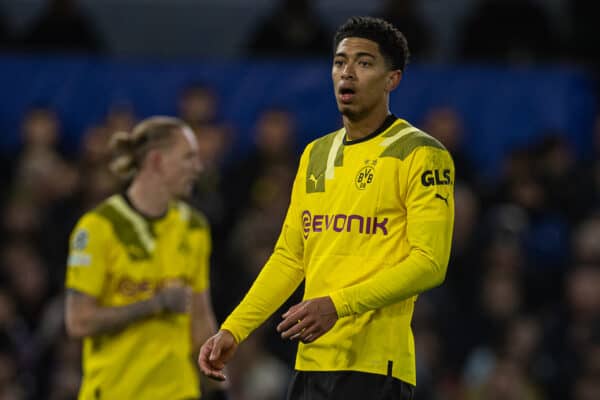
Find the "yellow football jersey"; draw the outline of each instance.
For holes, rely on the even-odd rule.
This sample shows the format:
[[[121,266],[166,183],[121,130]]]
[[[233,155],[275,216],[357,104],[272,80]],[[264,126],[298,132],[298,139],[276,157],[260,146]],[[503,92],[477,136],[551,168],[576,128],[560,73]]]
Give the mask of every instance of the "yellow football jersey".
[[[209,229],[205,218],[183,202],[173,202],[163,217],[152,220],[145,218],[132,207],[123,195],[114,195],[81,218],[71,235],[66,281],[66,287],[97,298],[100,305],[108,307],[121,306],[148,299],[171,280],[180,280],[191,286],[196,293],[208,289],[209,259],[211,246]],[[83,378],[79,399],[84,400],[143,399],[145,400],[199,398],[199,382],[191,351],[191,327],[189,314],[166,314],[138,321],[117,332],[85,338],[83,346]]]
[[[452,157],[438,141],[403,120],[390,116],[381,128],[365,138],[349,142],[343,129],[316,140],[305,148],[293,187],[290,206],[275,250],[245,298],[221,327],[232,332],[237,341],[241,341],[280,306],[305,278],[305,299],[330,295],[340,318],[329,332],[310,344],[299,344],[295,368],[299,370],[312,371],[352,370],[393,376],[411,384],[416,384],[414,341],[410,325],[416,297],[420,292],[440,284],[444,279],[450,251],[454,214],[453,189],[455,175]]]

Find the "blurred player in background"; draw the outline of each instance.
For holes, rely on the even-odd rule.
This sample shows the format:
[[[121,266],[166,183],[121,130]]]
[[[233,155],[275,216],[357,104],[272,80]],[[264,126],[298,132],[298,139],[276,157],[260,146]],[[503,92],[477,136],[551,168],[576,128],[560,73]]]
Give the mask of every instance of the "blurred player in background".
[[[66,282],[66,323],[68,334],[83,339],[83,379],[79,396],[81,400],[120,399],[168,399],[179,400],[200,398],[198,376],[193,360],[202,342],[217,330],[209,295],[209,259],[211,248],[210,232],[205,217],[181,200],[188,196],[201,169],[196,139],[190,128],[178,118],[152,117],[138,124],[131,133],[117,132],[110,140],[115,155],[110,169],[131,182],[124,193],[113,195],[80,219],[71,236]]]
[[[225,379],[223,368],[241,342],[282,304],[305,279],[304,301],[288,309],[277,328],[283,338],[300,341],[295,366],[296,372],[287,397],[294,400],[307,399],[412,399],[416,382],[414,341],[410,325],[417,294],[443,283],[450,251],[454,214],[453,186],[455,178],[453,161],[447,151],[437,140],[390,113],[388,96],[400,83],[408,59],[408,48],[404,35],[385,20],[356,16],[340,27],[335,35],[332,76],[338,108],[343,118],[343,128],[309,143],[302,156],[292,191],[291,201],[281,234],[273,253],[244,299],[221,326],[221,330],[202,346],[199,361],[202,371],[214,379]]]

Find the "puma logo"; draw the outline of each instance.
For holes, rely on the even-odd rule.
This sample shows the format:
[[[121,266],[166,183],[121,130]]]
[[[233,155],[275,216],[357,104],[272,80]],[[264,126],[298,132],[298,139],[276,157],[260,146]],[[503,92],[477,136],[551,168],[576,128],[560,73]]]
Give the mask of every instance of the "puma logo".
[[[448,207],[448,196],[444,197],[438,193],[435,193],[435,198],[437,198],[443,200],[446,204]]]
[[[318,182],[318,178],[313,174],[312,173],[309,177],[309,180],[314,183],[315,189],[316,187]]]

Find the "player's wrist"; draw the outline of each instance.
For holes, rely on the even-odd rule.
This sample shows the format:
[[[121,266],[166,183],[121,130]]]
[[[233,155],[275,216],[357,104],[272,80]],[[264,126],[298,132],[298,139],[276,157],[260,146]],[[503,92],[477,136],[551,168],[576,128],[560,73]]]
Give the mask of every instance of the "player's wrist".
[[[160,314],[164,312],[166,307],[164,299],[162,293],[158,293],[151,299],[152,313],[155,314]]]
[[[230,329],[226,328],[220,328],[219,332],[217,333],[221,333],[223,335],[227,335],[231,336],[231,337],[235,343],[235,345],[237,345],[241,342],[240,341]]]
[[[341,290],[339,290],[329,294],[329,297],[337,314],[337,318],[342,318],[352,314],[352,310],[350,306],[346,300]]]

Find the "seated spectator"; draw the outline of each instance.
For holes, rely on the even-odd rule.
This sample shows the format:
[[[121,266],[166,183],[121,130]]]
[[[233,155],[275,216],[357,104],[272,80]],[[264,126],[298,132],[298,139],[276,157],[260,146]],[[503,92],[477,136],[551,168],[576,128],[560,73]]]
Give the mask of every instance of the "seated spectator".
[[[467,398],[470,400],[500,400],[509,399],[532,400],[540,400],[544,399],[543,395],[540,393],[531,376],[517,363],[509,359],[503,358],[497,360],[489,374],[481,385],[472,388]]]
[[[456,168],[456,177],[457,181],[471,184],[475,184],[478,180],[476,169],[471,161],[462,148],[465,134],[463,120],[456,110],[449,106],[441,106],[429,110],[424,119],[423,126],[424,131],[428,133],[440,141],[448,150],[451,154]]]
[[[219,99],[215,90],[209,86],[199,83],[191,83],[183,88],[179,95],[178,102],[178,114],[181,119],[185,121],[193,127],[217,122],[219,106]]]
[[[247,156],[235,163],[229,168],[227,180],[236,184],[230,186],[226,197],[233,202],[229,205],[234,221],[244,210],[238,206],[252,204],[252,197],[258,194],[256,184],[260,182],[260,178],[274,168],[280,166],[295,169],[298,157],[296,150],[296,128],[294,116],[286,110],[274,107],[263,111],[258,118],[253,132],[254,146]]]

